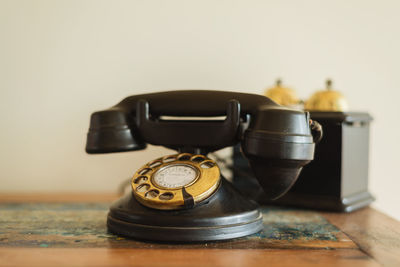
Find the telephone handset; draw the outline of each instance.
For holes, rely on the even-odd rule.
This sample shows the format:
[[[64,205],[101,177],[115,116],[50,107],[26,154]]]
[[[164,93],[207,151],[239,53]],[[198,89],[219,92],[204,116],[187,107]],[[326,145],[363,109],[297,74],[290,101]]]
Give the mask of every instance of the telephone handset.
[[[321,137],[321,130],[316,122],[311,122],[308,113],[279,106],[268,98],[260,95],[219,91],[193,90],[185,90],[137,95],[126,98],[115,106],[92,114],[87,140],[86,151],[90,153],[107,153],[145,149],[146,144],[161,145],[178,151],[178,154],[161,157],[146,164],[135,173],[132,179],[132,192],[112,205],[108,217],[108,229],[113,233],[142,239],[170,241],[202,241],[234,238],[258,232],[262,227],[262,216],[257,204],[239,194],[231,184],[221,176],[218,164],[207,157],[207,153],[240,143],[242,150],[268,198],[275,199],[287,192],[296,180],[303,166],[313,159],[314,145]],[[200,120],[189,117],[203,117]],[[224,117],[217,120],[213,117]]]

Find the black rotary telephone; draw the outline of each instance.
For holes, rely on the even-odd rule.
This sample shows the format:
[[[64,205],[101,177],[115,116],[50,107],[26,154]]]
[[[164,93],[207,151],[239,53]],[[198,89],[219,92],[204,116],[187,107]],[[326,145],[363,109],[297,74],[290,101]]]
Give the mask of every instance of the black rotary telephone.
[[[311,121],[308,113],[279,106],[268,98],[260,95],[219,91],[189,90],[145,94],[130,96],[111,108],[93,113],[87,138],[86,151],[91,154],[141,150],[146,148],[146,144],[160,145],[176,150],[177,154],[161,157],[146,164],[132,176],[132,193],[121,198],[111,206],[108,216],[107,225],[110,232],[139,239],[163,241],[204,241],[230,239],[256,233],[262,229],[262,215],[257,204],[241,195],[221,174],[216,162],[207,157],[209,153],[241,142],[242,150],[250,165],[266,194],[271,199],[275,199],[286,193],[295,182],[303,166],[313,159],[315,142],[321,137],[321,131],[316,122]]]

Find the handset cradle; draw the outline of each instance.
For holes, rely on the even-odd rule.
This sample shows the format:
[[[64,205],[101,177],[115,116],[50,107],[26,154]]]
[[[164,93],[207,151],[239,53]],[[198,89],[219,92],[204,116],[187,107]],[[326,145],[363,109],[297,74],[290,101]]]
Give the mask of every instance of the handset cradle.
[[[150,104],[144,100],[137,101],[136,125],[138,130],[147,142],[156,145],[160,145],[181,151],[188,147],[192,147],[197,148],[205,154],[225,147],[234,145],[237,141],[237,135],[240,125],[240,105],[238,101],[234,100],[227,101],[226,106],[226,119],[222,121],[212,121],[208,120],[202,121],[189,121],[185,120],[165,121],[158,119],[151,119],[150,108]],[[201,115],[201,112],[196,113]]]

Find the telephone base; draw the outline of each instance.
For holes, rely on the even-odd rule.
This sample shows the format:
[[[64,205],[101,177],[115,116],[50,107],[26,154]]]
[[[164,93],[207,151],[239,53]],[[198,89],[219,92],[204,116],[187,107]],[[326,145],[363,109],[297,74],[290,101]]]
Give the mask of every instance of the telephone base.
[[[112,233],[138,239],[157,241],[182,242],[195,242],[221,240],[231,239],[245,236],[259,232],[262,228],[262,214],[257,204],[241,195],[229,182],[222,178],[220,187],[213,196],[210,197],[208,201],[190,209],[178,210],[158,210],[146,207],[139,203],[131,193],[130,193],[118,200],[111,206],[107,221],[108,230]]]

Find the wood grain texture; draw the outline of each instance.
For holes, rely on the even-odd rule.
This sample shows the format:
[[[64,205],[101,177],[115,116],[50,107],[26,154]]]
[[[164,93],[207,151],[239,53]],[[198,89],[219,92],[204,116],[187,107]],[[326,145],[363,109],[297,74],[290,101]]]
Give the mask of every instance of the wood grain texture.
[[[372,208],[368,207],[348,214],[340,213],[320,213],[333,224],[346,234],[358,245],[361,250],[375,259],[380,263],[386,266],[400,266],[400,223],[396,220]]]
[[[79,203],[83,202],[87,203],[106,202],[110,202],[118,199],[119,195],[111,193],[104,193],[100,194],[96,193],[0,193],[0,203]]]
[[[6,266],[10,267],[19,266],[39,266],[43,267],[52,266],[94,266],[98,267],[113,266],[175,267],[185,266],[196,267],[215,266],[219,267],[226,266],[232,267],[241,266],[283,266],[281,267],[290,266],[322,266],[326,267],[333,266],[350,266],[355,267],[360,266],[380,266],[378,263],[357,249],[333,250],[262,250],[254,249],[238,250],[216,249],[209,250],[203,249],[155,249],[151,250],[145,249],[105,249],[107,248],[87,249],[12,249],[0,248],[0,266]]]
[[[6,229],[0,232],[0,247],[17,247],[82,248],[102,248],[106,247],[119,248],[149,248],[153,249],[172,248],[178,249],[193,248],[223,248],[236,249],[251,248],[255,249],[268,248],[284,248],[288,249],[315,248],[329,249],[338,248],[354,248],[358,247],[350,239],[337,228],[331,224],[322,216],[318,212],[267,206],[261,208],[263,215],[263,230],[255,234],[248,236],[225,241],[176,244],[147,242],[121,237],[107,232],[106,219],[110,202],[80,203],[55,202],[51,203],[28,203],[2,202],[0,206],[0,229]]]
[[[308,242],[296,244],[296,240],[282,240],[274,241],[274,245],[266,243],[259,247],[260,243],[256,240],[250,241],[243,239],[232,242],[212,243],[195,244],[191,246],[167,244],[160,244],[120,239],[117,243],[108,242],[104,247],[70,247],[66,248],[58,247],[0,247],[0,266],[160,266],[167,267],[192,266],[310,266],[400,266],[400,223],[393,219],[371,208],[366,208],[349,214],[324,212],[312,212],[326,219],[340,230],[339,239],[345,245],[337,246],[337,243],[327,244],[327,240]],[[119,196],[112,194],[0,194],[0,203],[65,203],[100,203],[111,202]],[[0,229],[0,232],[6,233],[6,229]],[[24,238],[36,238],[28,235]]]

